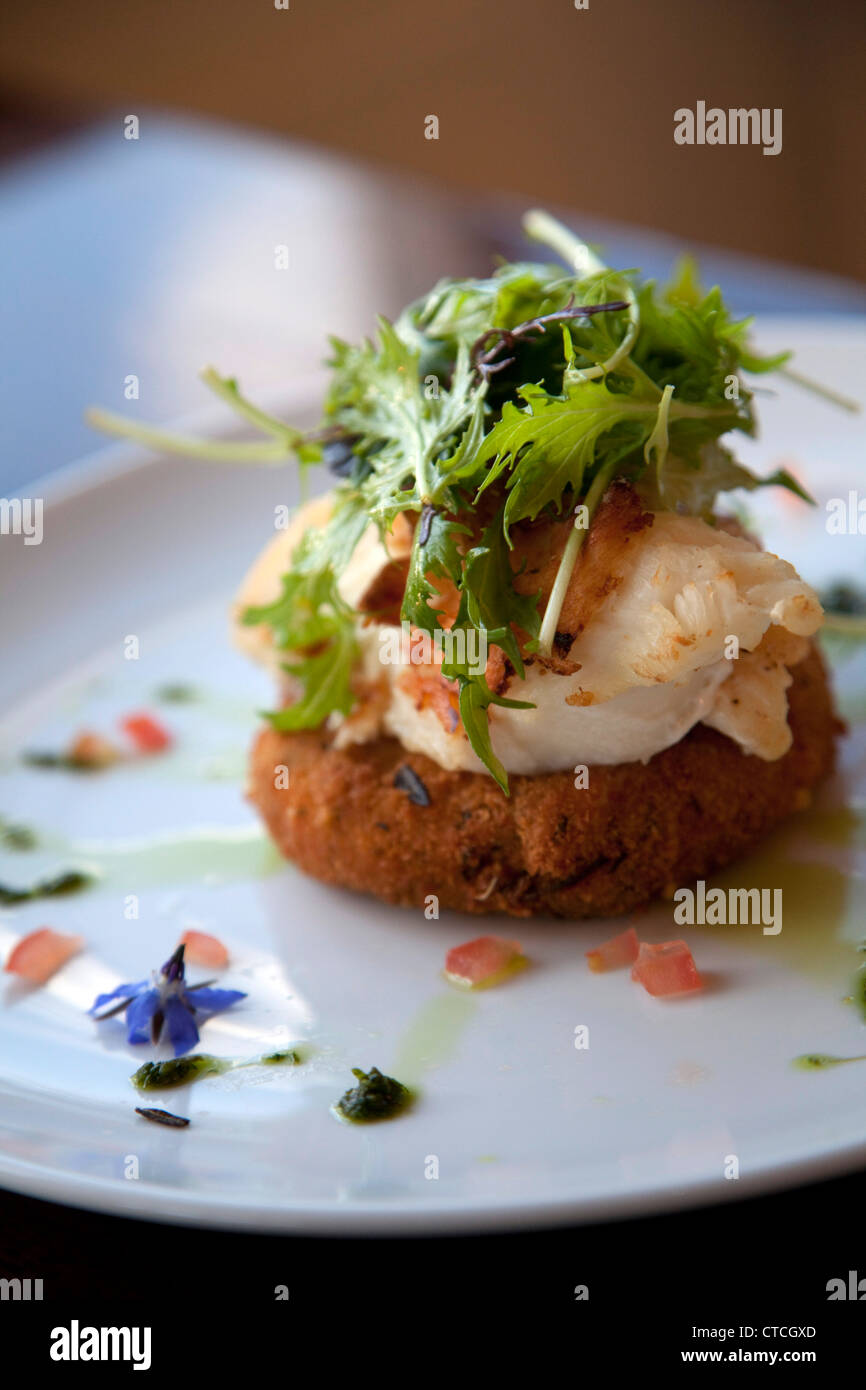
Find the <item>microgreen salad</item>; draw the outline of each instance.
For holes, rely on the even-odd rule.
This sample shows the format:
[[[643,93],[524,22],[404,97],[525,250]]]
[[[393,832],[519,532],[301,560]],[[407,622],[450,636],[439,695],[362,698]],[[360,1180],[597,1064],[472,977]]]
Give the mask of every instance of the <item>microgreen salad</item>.
[[[299,700],[269,716],[279,730],[315,729],[333,714],[348,715],[357,699],[351,678],[357,657],[356,615],[337,590],[337,580],[371,520],[384,537],[402,512],[417,518],[401,618],[431,635],[440,625],[434,580],[452,581],[460,598],[454,627],[500,649],[523,679],[523,653],[550,654],[565,593],[593,514],[615,475],[632,480],[651,509],[687,512],[710,519],[718,492],[776,485],[812,501],[785,469],[761,479],[734,459],[719,441],[728,431],[756,432],[747,375],[786,369],[788,354],[761,357],[749,345],[750,320],[733,320],[717,288],[702,290],[692,261],[683,260],[671,284],[662,289],[633,270],[611,270],[586,244],[543,211],[525,217],[526,234],[559,255],[567,267],[535,262],[504,263],[487,279],[444,279],[395,320],[379,320],[378,340],[354,345],[332,339],[331,378],[321,428],[305,434],[259,409],[243,396],[236,381],[207,368],[203,381],[267,438],[260,442],[207,444],[91,410],[90,421],[103,429],[188,455],[276,463],[294,455],[303,468],[322,463],[336,476],[335,505],[327,525],[308,531],[294,552],[277,601],[245,612],[245,622],[270,626],[302,691]],[[532,595],[517,594],[508,557],[512,528],[520,521],[581,510],[570,537],[543,614]],[[529,707],[492,691],[485,675],[457,656],[445,660],[441,675],[457,682],[460,717],[474,751],[507,794],[508,776],[491,745],[489,706]],[[475,638],[452,650],[471,652]]]

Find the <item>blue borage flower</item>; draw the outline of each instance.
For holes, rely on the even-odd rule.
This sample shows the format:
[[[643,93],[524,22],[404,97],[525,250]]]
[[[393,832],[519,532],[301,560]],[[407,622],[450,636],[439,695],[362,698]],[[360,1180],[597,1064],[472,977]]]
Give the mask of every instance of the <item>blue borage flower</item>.
[[[213,980],[190,986],[185,982],[184,947],[182,943],[158,972],[153,972],[150,980],[121,984],[109,993],[99,995],[88,1012],[99,1021],[112,1017],[126,1010],[129,1044],[151,1043],[155,1045],[164,1038],[171,1042],[176,1058],[192,1048],[199,1042],[198,1017],[203,1021],[246,997],[245,992],[212,988]],[[111,1001],[116,1001],[111,1008],[101,1012]]]

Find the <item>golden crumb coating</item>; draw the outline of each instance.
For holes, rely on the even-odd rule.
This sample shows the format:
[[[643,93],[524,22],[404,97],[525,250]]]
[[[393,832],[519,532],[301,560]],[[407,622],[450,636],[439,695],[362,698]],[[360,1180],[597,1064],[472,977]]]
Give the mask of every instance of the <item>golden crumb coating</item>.
[[[810,645],[807,656],[794,667],[788,697],[792,744],[775,762],[747,755],[729,738],[701,724],[649,762],[590,767],[587,786],[570,771],[511,777],[511,797],[507,799],[487,774],[448,771],[421,754],[409,753],[393,737],[336,748],[325,730],[282,734],[269,728],[259,734],[252,752],[251,795],[280,851],[303,871],[327,883],[375,895],[391,903],[422,907],[435,894],[441,907],[473,913],[546,914],[567,918],[617,915],[637,908],[664,892],[704,876],[749,850],[772,826],[808,802],[810,791],[833,766],[835,737],[844,729],[835,716],[824,665],[817,647]]]

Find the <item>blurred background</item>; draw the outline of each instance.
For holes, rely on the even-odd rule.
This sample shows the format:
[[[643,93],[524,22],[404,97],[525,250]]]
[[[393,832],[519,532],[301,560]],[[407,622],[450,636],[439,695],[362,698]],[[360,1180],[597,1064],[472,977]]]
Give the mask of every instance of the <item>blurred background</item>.
[[[866,186],[866,127],[862,119],[866,11],[861,0],[729,0],[715,5],[691,0],[502,0],[277,0],[151,0],[145,5],[107,5],[104,0],[30,0],[0,17],[0,249],[6,274],[0,389],[0,489],[10,489],[88,452],[99,443],[81,413],[91,401],[163,421],[208,404],[195,373],[208,361],[242,378],[246,389],[271,394],[321,362],[329,330],[349,337],[367,331],[376,311],[392,313],[443,273],[485,272],[495,252],[522,254],[518,216],[527,205],[547,205],[603,246],[609,260],[664,275],[683,246],[699,251],[706,278],[721,281],[736,309],[851,314],[866,310],[863,199]],[[783,149],[776,157],[755,146],[676,145],[673,112],[697,104],[783,110]],[[139,377],[139,400],[125,400],[124,381]],[[130,114],[138,118],[138,139],[128,139]],[[277,246],[286,247],[285,268],[274,264]]]

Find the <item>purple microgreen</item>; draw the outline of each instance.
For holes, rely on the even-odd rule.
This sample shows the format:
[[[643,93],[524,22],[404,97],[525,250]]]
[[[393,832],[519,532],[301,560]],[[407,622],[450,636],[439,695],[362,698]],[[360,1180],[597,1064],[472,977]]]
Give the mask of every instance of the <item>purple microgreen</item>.
[[[630,307],[626,301],[618,300],[599,304],[575,306],[572,296],[564,309],[530,319],[509,330],[493,327],[485,331],[476,341],[470,353],[476,369],[484,379],[502,370],[515,362],[514,356],[496,362],[496,358],[503,348],[512,349],[523,339],[532,334],[542,337],[548,324],[588,317],[598,313],[626,310]],[[487,346],[492,336],[497,339],[491,347]]]

